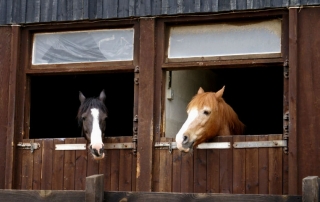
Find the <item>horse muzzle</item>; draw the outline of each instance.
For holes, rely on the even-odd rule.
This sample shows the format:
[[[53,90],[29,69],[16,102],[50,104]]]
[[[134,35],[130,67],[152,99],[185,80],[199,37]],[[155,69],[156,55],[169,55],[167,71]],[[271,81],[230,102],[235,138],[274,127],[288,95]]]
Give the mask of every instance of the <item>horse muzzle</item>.
[[[182,142],[177,142],[177,147],[180,151],[188,153],[186,152],[188,152],[192,151],[194,143],[194,141],[189,141],[189,140],[188,136],[184,135],[183,138]]]
[[[104,145],[102,144],[96,144],[94,145],[90,145],[89,147],[90,151],[93,156],[93,157],[95,160],[99,160],[103,159],[105,155],[104,152]]]

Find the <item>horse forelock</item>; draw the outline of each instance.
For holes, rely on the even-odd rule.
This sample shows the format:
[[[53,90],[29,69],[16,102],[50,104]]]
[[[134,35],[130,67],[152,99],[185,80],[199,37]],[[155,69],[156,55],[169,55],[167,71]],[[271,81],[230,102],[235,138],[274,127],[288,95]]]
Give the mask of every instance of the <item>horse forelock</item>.
[[[104,103],[97,98],[86,98],[85,100],[80,106],[78,110],[77,119],[78,117],[78,123],[80,127],[82,124],[82,114],[86,112],[90,109],[93,108],[97,108],[101,110],[103,112],[107,114],[107,109]]]
[[[189,103],[187,107],[187,111],[188,111],[193,108],[201,109],[205,107],[205,106],[210,108],[213,109],[216,107],[217,107],[217,99],[215,97],[214,93],[210,92],[205,92],[207,93],[203,93],[195,95]]]

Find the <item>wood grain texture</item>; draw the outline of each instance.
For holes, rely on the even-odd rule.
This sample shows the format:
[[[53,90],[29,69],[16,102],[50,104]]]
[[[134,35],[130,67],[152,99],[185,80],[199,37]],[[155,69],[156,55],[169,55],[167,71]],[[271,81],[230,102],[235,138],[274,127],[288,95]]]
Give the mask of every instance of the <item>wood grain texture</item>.
[[[110,165],[111,171],[110,169],[111,176],[110,180],[111,184],[110,185],[110,189],[115,191],[119,191],[119,169],[120,163],[120,151],[116,149],[115,150],[111,150],[111,154],[110,155],[111,161],[109,167]],[[118,138],[112,138],[112,143],[118,143],[120,142]]]
[[[3,111],[6,113],[5,118],[7,115],[7,121],[5,126],[7,130],[6,133],[6,149],[5,153],[6,158],[5,177],[5,188],[14,188],[16,184],[15,183],[15,166],[17,163],[17,156],[15,156],[15,149],[14,145],[18,142],[17,139],[21,142],[20,136],[22,132],[18,135],[16,131],[17,127],[15,116],[16,110],[16,95],[17,87],[16,83],[18,75],[19,62],[18,57],[19,59],[19,52],[20,40],[20,29],[18,26],[14,26],[9,29],[11,33],[7,36],[10,42],[7,47],[9,49],[4,52],[10,53],[8,58],[11,63],[7,63],[4,61],[3,65],[8,65],[6,70],[4,72],[5,74],[3,76],[9,77],[9,81],[8,86],[4,85],[3,87],[8,88],[8,95],[3,95],[5,99],[7,96],[8,102],[5,106],[7,108]],[[19,182],[21,178],[17,177]],[[17,170],[19,173],[20,171],[18,168]]]
[[[12,172],[11,165],[13,160],[12,157],[12,147],[9,147],[12,142],[12,137],[6,137],[13,131],[8,128],[10,121],[12,124],[13,112],[8,108],[9,102],[9,95],[10,69],[11,47],[12,49],[11,43],[12,38],[11,37],[12,33],[10,27],[0,27],[0,44],[2,44],[0,47],[0,52],[3,54],[0,58],[0,111],[3,113],[0,117],[0,135],[0,152],[0,159],[3,163],[0,165],[0,169],[5,171],[6,175],[0,176],[0,188],[10,188],[12,181],[13,180],[9,178],[13,175],[7,172]],[[0,4],[2,5],[6,2],[1,2]],[[6,154],[8,149],[10,153]],[[3,13],[0,15],[3,16]],[[4,8],[0,8],[2,10]]]
[[[103,188],[104,182],[104,176],[101,174],[95,174],[97,175],[93,175],[86,177],[86,182],[85,197],[85,201],[92,202],[102,202],[104,197],[104,186]]]
[[[63,176],[64,170],[64,164],[61,162],[64,162],[64,151],[55,150],[55,145],[58,144],[64,144],[64,139],[54,139],[53,142],[54,145],[53,154],[52,162],[53,160],[52,177],[52,190],[63,190],[63,181],[64,174]]]
[[[283,170],[282,161],[282,156],[283,152],[282,148],[269,148],[269,194],[282,194],[282,168]],[[282,139],[282,135],[269,135],[269,141]]]
[[[80,150],[76,151],[75,158],[75,190],[83,190],[85,189],[87,173],[87,162],[88,164],[87,158],[88,160],[87,153],[87,149],[85,150]],[[88,142],[83,138],[77,138],[76,141],[77,144],[85,144]]]
[[[0,190],[1,201],[5,201],[26,202],[64,202],[68,201],[85,202],[85,191],[78,191],[70,190],[66,191],[58,190],[60,191],[48,190]]]
[[[172,193],[150,192],[105,192],[105,201],[128,201],[132,202],[145,201],[159,202],[168,201],[172,202],[189,201],[193,201],[210,202],[214,201],[233,202],[241,202],[245,201],[250,202],[267,202],[271,201],[286,202],[302,202],[302,196],[294,196],[274,195],[270,195],[246,194],[242,195],[238,194],[210,194],[178,193]]]
[[[320,71],[319,67],[320,63],[320,50],[318,45],[320,42],[320,38],[317,31],[320,29],[320,24],[316,19],[320,17],[320,7],[316,8],[305,8],[302,12],[298,10],[297,17],[298,15],[297,24],[297,39],[298,37],[297,45],[298,49],[297,68],[297,90],[298,94],[297,107],[297,140],[296,138],[298,155],[298,182],[300,182],[304,177],[311,176],[320,176],[320,170],[318,169],[320,166],[320,148],[318,142],[319,138],[320,122],[320,83],[318,79],[320,76]],[[302,189],[302,184],[298,183],[298,193],[300,193]],[[312,40],[311,36],[316,36]]]
[[[153,166],[152,157],[153,159],[154,131],[153,125],[154,117],[153,111],[154,99],[154,72],[155,38],[155,22],[154,18],[145,18],[140,20],[140,56],[139,60],[140,64],[139,83],[139,102],[138,115],[139,119],[138,124],[138,138],[137,161],[136,191],[152,191],[152,164]]]
[[[33,171],[32,188],[34,190],[40,190],[41,188],[41,177],[42,159],[42,149],[41,149],[43,145],[42,143],[42,139],[38,139],[34,140],[35,143],[39,143],[40,145],[40,149],[34,151],[33,158]]]
[[[216,149],[210,149],[212,150],[207,150],[207,192],[210,193],[220,193],[220,150]],[[218,138],[217,138],[213,141],[216,142],[218,141]]]
[[[288,145],[289,149],[288,154],[288,164],[290,168],[288,172],[288,194],[299,194],[298,177],[298,150],[297,146],[298,142],[297,125],[297,116],[298,90],[297,85],[299,81],[298,78],[298,46],[297,41],[298,35],[297,31],[298,27],[298,8],[289,9],[289,62],[290,66],[289,71],[289,115],[290,113],[289,120],[289,136]]]
[[[160,188],[159,189],[160,183],[160,153],[160,149],[155,149],[154,151],[153,158],[153,162],[154,164],[152,172],[152,191],[157,192],[159,192]],[[180,182],[180,178],[179,176],[179,180]],[[172,180],[174,181],[174,177]],[[180,187],[179,188],[180,190]]]
[[[42,149],[42,153],[41,176],[41,189],[44,190],[51,190],[52,188],[52,176],[53,160],[52,162],[54,148],[53,141],[53,139],[43,139]],[[59,162],[62,163],[64,162]]]
[[[170,151],[166,149],[160,149],[160,163],[159,182],[159,192],[171,192],[172,190],[172,154],[168,152]],[[164,138],[161,138],[161,141],[165,142],[168,139]]]
[[[100,163],[99,170],[99,174],[103,174],[104,176],[104,187],[105,191],[110,191],[111,189],[111,161],[112,163],[111,152],[113,150],[105,150],[105,158]],[[105,138],[104,141],[104,143],[112,143],[112,139],[110,138]]]
[[[317,176],[307,176],[309,177],[305,177],[302,182],[302,189],[303,195],[302,200],[308,202],[306,201],[315,202],[319,201],[320,198],[319,193],[319,177]]]
[[[233,170],[233,156],[232,149],[221,149],[220,152],[220,193],[232,193],[232,190],[233,186],[232,182],[233,176],[232,178]],[[218,137],[219,142],[230,142],[232,146],[232,136],[226,136],[224,137]]]
[[[259,148],[258,151],[259,154],[258,155],[259,162],[258,166],[259,178],[259,189],[258,193],[261,194],[268,194],[269,192],[269,149],[267,148]],[[262,135],[264,136],[259,136],[259,141],[268,141],[268,135]]]
[[[191,153],[182,153],[181,158],[181,171],[180,169],[181,175],[180,174],[181,180],[181,192],[186,193],[190,193],[194,192],[193,188],[194,173],[194,169],[193,154]]]
[[[75,151],[73,150],[69,150],[71,151],[65,150],[67,151],[64,151],[64,162],[63,183],[63,190],[74,190],[75,186],[75,169],[76,165],[75,156]],[[76,142],[76,138],[66,138],[65,140],[65,144],[75,144]]]
[[[131,188],[132,182],[132,171],[133,167],[132,166],[133,156],[132,149],[121,149],[120,152],[119,172],[119,191],[130,191],[133,189]],[[122,139],[121,137],[121,142],[132,142],[132,137],[123,137]]]
[[[194,154],[194,193],[204,193],[206,192],[207,184],[207,150],[202,149],[200,150],[196,149],[198,150],[195,150],[193,156]]]
[[[22,150],[22,156],[23,156],[21,164],[22,164],[21,183],[21,189],[30,190],[32,189],[33,173],[33,162],[34,164],[33,153],[32,154],[30,150]],[[35,141],[31,140],[30,139],[30,143],[32,143]]]
[[[173,150],[172,153],[172,192],[180,192],[181,190],[181,183],[180,178],[181,180],[181,167],[182,155],[180,151],[178,150]]]
[[[249,148],[244,150],[246,150],[246,194],[258,194],[259,183],[258,174],[258,149],[256,148]],[[252,135],[248,136],[246,136],[246,141],[258,141],[258,136]]]
[[[246,150],[244,149],[237,149],[233,148],[233,194],[245,194],[245,181],[246,175],[245,177],[246,171],[246,165],[245,156]],[[235,135],[237,136],[233,136],[233,143],[236,142],[244,142],[246,138],[244,135]]]

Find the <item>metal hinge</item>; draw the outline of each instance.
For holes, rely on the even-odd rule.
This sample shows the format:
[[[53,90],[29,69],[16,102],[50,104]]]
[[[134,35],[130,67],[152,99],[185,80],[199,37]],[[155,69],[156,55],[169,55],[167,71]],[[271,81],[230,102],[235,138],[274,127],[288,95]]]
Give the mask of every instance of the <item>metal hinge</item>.
[[[239,142],[235,142],[233,145],[234,148],[265,148],[282,147],[286,147],[287,145],[287,141],[285,140],[274,140],[270,141],[255,141]]]
[[[289,77],[289,72],[288,59],[284,62],[283,67],[284,68],[283,70],[284,72],[283,71],[284,75],[284,78],[288,79]]]
[[[283,120],[283,139],[287,141],[289,137],[289,111],[288,111],[284,113]],[[288,152],[288,146],[285,146],[283,149],[284,153],[287,154]]]
[[[35,152],[33,151],[40,148],[40,144],[38,143],[34,143],[30,142],[30,143],[19,142],[17,145],[18,148],[21,149],[27,149],[31,151],[31,153]]]
[[[210,143],[202,143],[200,144],[195,148],[200,149],[227,149],[231,148],[231,146],[230,142],[212,142]],[[154,146],[155,148],[164,149],[168,149],[166,148],[167,146],[171,154],[173,149],[177,149],[176,142],[156,142]]]
[[[134,122],[133,125],[134,123],[133,130],[133,135],[132,142],[133,146],[132,147],[134,156],[135,154],[136,156],[137,150],[137,145],[138,137],[137,139],[138,129],[138,115],[135,115],[133,121]]]
[[[136,66],[134,70],[135,76],[134,81],[135,85],[139,85],[139,75],[138,75],[140,71],[139,68],[139,66]]]

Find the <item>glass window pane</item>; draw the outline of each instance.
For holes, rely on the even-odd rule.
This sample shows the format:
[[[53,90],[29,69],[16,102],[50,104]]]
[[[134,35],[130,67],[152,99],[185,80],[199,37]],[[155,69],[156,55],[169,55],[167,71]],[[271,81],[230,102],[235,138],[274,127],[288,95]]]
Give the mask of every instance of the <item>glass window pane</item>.
[[[271,20],[254,23],[245,23],[241,22],[233,23],[222,23],[206,25],[182,26],[174,26],[170,28],[168,55],[169,58],[179,58],[202,57],[227,56],[246,55],[266,54],[281,53],[281,22],[280,18],[275,20]]]
[[[89,31],[65,32],[47,33],[35,34],[34,39],[32,64],[54,64],[69,63],[92,62],[119,61],[124,61],[133,60],[133,42],[134,30],[130,28],[130,29],[99,30]]]

